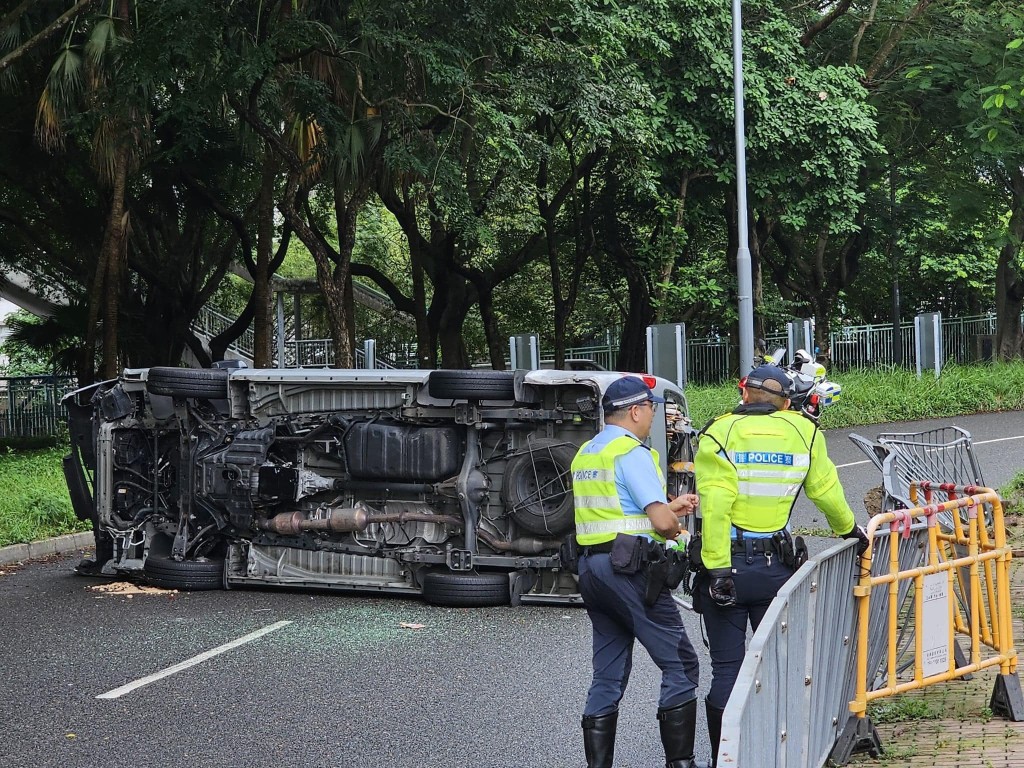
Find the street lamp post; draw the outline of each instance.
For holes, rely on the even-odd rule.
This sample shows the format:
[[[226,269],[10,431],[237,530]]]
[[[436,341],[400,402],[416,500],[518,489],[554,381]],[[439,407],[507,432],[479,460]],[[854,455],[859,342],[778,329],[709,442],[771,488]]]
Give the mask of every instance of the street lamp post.
[[[748,227],[746,183],[744,103],[742,65],[742,27],[741,0],[732,0],[733,47],[735,110],[736,177],[737,189],[737,263],[740,363],[740,376],[744,375],[753,366],[753,317],[752,272],[748,238]]]

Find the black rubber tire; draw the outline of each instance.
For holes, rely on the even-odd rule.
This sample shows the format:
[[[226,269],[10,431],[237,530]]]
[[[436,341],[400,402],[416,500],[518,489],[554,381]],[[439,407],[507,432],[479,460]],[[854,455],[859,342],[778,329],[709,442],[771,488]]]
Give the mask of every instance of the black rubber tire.
[[[219,590],[224,588],[224,572],[225,564],[223,559],[197,560],[178,561],[150,553],[143,566],[143,570],[149,584],[163,588],[191,591]]]
[[[212,399],[225,399],[228,395],[228,371],[217,369],[198,369],[167,367],[153,367],[148,370],[147,379],[147,389],[154,394],[183,398],[194,397]]]
[[[509,605],[511,601],[510,582],[509,575],[505,573],[488,572],[482,573],[457,573],[441,571],[434,571],[424,575],[423,588],[423,596],[426,602],[434,605],[454,607],[479,607]]]
[[[514,389],[514,371],[474,370],[438,370],[431,373],[429,377],[428,390],[431,397],[442,399],[492,400],[513,400],[515,396]]]
[[[558,440],[542,439],[530,443],[527,451],[513,456],[507,463],[502,483],[502,499],[510,516],[526,531],[531,533],[559,536],[569,531],[575,523],[574,501],[571,489],[571,465],[577,451],[576,446]]]

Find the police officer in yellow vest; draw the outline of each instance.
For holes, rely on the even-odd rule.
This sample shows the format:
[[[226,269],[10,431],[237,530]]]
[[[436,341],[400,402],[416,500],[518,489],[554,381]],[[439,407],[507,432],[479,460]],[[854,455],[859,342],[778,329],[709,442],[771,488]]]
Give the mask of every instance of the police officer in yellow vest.
[[[701,559],[705,569],[695,583],[694,608],[704,614],[714,675],[706,706],[714,767],[717,763],[722,715],[744,657],[747,622],[756,630],[775,595],[801,562],[800,539],[795,546],[787,527],[791,511],[801,489],[826,517],[833,531],[846,538],[856,538],[861,552],[867,545],[866,533],[856,523],[815,421],[789,409],[792,380],[777,366],[765,365],[755,368],[742,383],[742,403],[732,412],[716,419],[702,431],[695,460],[695,472],[702,513]]]
[[[577,542],[580,548],[579,588],[593,627],[593,677],[582,720],[587,768],[612,768],[619,704],[631,671],[634,640],[639,640],[662,671],[658,718],[668,768],[692,767],[699,661],[687,637],[678,610],[668,589],[662,588],[651,607],[644,603],[647,580],[643,561],[654,543],[676,538],[682,527],[679,516],[692,513],[698,498],[690,493],[668,501],[658,455],[645,444],[662,398],[656,397],[639,377],[626,376],[610,384],[602,400],[606,427],[581,447],[572,464]]]

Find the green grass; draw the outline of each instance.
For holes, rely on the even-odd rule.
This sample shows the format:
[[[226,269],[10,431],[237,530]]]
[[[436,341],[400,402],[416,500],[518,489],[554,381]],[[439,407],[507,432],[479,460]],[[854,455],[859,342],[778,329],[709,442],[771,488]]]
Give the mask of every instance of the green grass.
[[[896,697],[879,700],[872,702],[868,705],[868,714],[875,724],[895,723],[920,720],[935,719],[939,718],[939,713],[934,710],[924,701],[919,698],[909,698],[897,696]]]
[[[894,421],[909,421],[930,418],[940,418],[977,413],[1024,409],[1024,362],[967,366],[948,366],[938,379],[928,372],[918,379],[915,373],[901,369],[892,369],[838,373],[830,377],[843,387],[839,402],[825,409],[821,417],[822,428],[841,428]],[[693,423],[701,427],[711,418],[732,409],[738,402],[737,385],[733,384],[686,388]]]
[[[1020,472],[1005,485],[999,489],[999,494],[1003,501],[1005,512],[1009,515],[1018,515],[1024,512],[1024,472]]]
[[[0,546],[32,541],[56,535],[90,529],[90,524],[81,522],[74,516],[62,472],[61,459],[66,452],[66,448],[56,448],[15,451],[10,448],[0,448]]]

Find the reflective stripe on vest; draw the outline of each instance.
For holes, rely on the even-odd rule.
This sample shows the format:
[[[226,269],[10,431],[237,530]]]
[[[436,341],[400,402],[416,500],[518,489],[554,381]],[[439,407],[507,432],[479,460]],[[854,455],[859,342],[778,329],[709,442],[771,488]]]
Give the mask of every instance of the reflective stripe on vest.
[[[643,534],[662,540],[656,533],[647,515],[626,515],[622,508],[615,482],[615,460],[635,449],[645,450],[633,436],[625,435],[610,440],[600,451],[585,454],[586,442],[572,462],[572,473],[577,540],[580,545],[587,546],[612,541],[617,533]],[[651,450],[652,456],[664,489],[664,478],[660,469],[660,460],[657,452]]]
[[[624,515],[621,519],[603,520],[595,522],[578,522],[576,526],[577,538],[595,534],[622,533],[655,535],[649,518],[645,515]],[[604,537],[608,540],[615,537]]]

